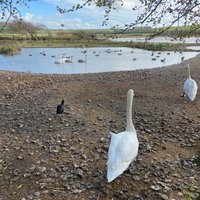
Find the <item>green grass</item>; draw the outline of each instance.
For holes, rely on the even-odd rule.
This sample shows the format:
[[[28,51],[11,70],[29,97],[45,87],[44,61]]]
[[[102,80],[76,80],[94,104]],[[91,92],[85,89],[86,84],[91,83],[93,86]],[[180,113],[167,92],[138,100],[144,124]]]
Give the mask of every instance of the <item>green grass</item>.
[[[173,44],[149,43],[127,42],[119,42],[107,40],[107,38],[110,38],[114,36],[122,37],[141,36],[148,36],[148,34],[153,33],[154,29],[148,28],[137,28],[132,30],[128,30],[125,34],[116,34],[122,30],[104,29],[78,30],[54,30],[40,29],[34,34],[34,38],[27,34],[23,34],[19,32],[14,34],[10,28],[6,27],[3,32],[0,33],[0,46],[7,46],[11,45],[17,47],[76,47],[97,47],[101,46],[108,47],[126,47],[137,48],[156,51],[179,51],[186,50],[186,46],[183,44]],[[95,34],[96,38],[91,39],[91,34]]]
[[[46,39],[44,40],[1,40],[0,44],[0,48],[2,46],[13,46],[22,48],[23,47],[50,47],[54,48],[65,47],[122,47],[137,48],[149,50],[158,51],[179,51],[186,50],[186,46],[182,44],[163,44],[157,43],[159,44],[149,43],[145,43],[125,42],[116,42],[108,40],[89,40],[81,39],[83,40],[71,39],[52,39],[50,40]]]
[[[0,48],[0,54],[7,55],[12,55],[17,54],[20,50],[21,49],[11,46],[3,46],[1,47]]]
[[[136,48],[146,49],[147,50],[160,51],[164,51],[177,50],[175,51],[182,50],[186,50],[186,46],[183,44],[177,44],[161,43],[144,43],[138,42],[140,43],[132,43],[131,45]]]

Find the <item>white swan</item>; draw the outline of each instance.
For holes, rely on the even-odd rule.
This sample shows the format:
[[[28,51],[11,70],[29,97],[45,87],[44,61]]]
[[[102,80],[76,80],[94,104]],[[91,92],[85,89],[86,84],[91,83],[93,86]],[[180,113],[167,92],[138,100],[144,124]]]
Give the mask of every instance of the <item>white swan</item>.
[[[138,153],[139,142],[138,141],[136,131],[132,122],[132,104],[134,93],[135,92],[131,89],[130,89],[127,94],[127,101],[126,126],[126,130],[123,132],[117,134],[113,133],[111,133],[111,140],[108,153],[107,170],[107,177],[108,183],[112,181],[125,171],[129,166],[131,162],[135,159]]]
[[[58,60],[53,63],[58,64],[64,64],[67,59],[68,58],[61,57],[59,54],[59,60]]]
[[[192,102],[195,98],[197,93],[198,88],[197,84],[195,80],[191,78],[190,71],[190,67],[188,63],[188,78],[185,80],[183,88],[184,92],[184,95],[185,93]]]

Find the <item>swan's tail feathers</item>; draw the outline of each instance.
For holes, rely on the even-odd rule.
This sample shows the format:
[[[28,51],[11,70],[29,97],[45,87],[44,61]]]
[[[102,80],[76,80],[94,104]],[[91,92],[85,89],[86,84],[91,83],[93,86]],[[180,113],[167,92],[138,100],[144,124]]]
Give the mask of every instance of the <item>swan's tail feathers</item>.
[[[108,168],[107,174],[107,178],[108,182],[111,182],[115,179],[120,175],[122,174],[124,170],[123,171],[119,170],[121,171],[117,170],[111,169]]]
[[[114,179],[118,177],[118,176],[115,175],[110,172],[110,173],[107,174],[107,179],[108,183],[112,182]]]
[[[119,176],[126,170],[128,169],[130,163],[127,163],[126,162],[116,165],[113,166],[112,164],[108,164],[107,171],[107,178],[108,182],[111,182]]]

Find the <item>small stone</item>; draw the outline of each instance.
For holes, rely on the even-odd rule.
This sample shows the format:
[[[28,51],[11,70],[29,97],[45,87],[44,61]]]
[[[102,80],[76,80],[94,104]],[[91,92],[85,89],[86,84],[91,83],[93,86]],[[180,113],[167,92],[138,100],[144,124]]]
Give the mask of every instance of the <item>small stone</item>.
[[[163,194],[161,194],[160,197],[165,200],[168,200],[169,199],[167,195]]]
[[[57,146],[50,146],[50,150],[49,148],[50,153],[59,153],[60,151],[60,146],[56,145]]]
[[[171,188],[167,186],[165,186],[163,190],[163,192],[167,193],[168,192],[172,189]]]
[[[40,189],[44,189],[47,185],[47,183],[41,183],[39,184],[40,188]]]
[[[87,156],[84,154],[82,154],[82,157],[85,159],[87,159]]]
[[[81,190],[75,189],[77,190],[73,190],[74,195],[75,194],[78,194],[82,192],[82,190]]]
[[[65,152],[68,152],[68,149],[65,147],[61,147],[61,150]]]
[[[46,167],[38,167],[38,171],[42,173],[42,172],[46,171]]]
[[[75,170],[75,174],[79,176],[81,179],[83,176],[83,170],[82,170],[79,168]]]
[[[178,196],[183,196],[183,193],[179,192],[178,191]]]
[[[31,173],[25,173],[24,175],[24,179],[25,178],[31,177]]]
[[[34,193],[34,196],[38,198],[39,196],[40,198],[40,192],[38,191]]]
[[[19,155],[17,158],[17,159],[22,160],[24,159],[23,156]]]
[[[4,167],[3,169],[3,165],[0,164],[0,172],[3,171]]]
[[[43,189],[42,194],[48,194],[50,192],[48,190],[44,190]]]
[[[138,181],[142,179],[138,176],[136,176],[132,178],[136,181]]]
[[[27,199],[32,200],[33,198],[31,195],[27,195]]]
[[[161,187],[157,185],[154,186],[153,184],[151,187],[152,190],[157,191],[161,190]]]
[[[165,181],[164,179],[165,183],[171,183],[173,181],[170,179],[165,179]]]
[[[141,199],[141,196],[137,194],[134,196],[136,199]]]
[[[189,139],[189,142],[194,143],[195,141],[193,139]]]

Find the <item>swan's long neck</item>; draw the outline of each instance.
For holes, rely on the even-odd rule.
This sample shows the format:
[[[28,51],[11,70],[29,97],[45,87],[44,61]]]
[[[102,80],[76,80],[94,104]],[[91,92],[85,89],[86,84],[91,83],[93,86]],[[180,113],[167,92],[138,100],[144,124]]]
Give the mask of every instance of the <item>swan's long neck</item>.
[[[127,111],[126,116],[126,124],[127,122],[126,127],[126,131],[133,131],[135,130],[132,122],[132,105],[134,93],[132,89],[130,89],[127,94],[127,108],[126,113]]]
[[[192,78],[191,77],[190,67],[188,63],[188,79]]]

